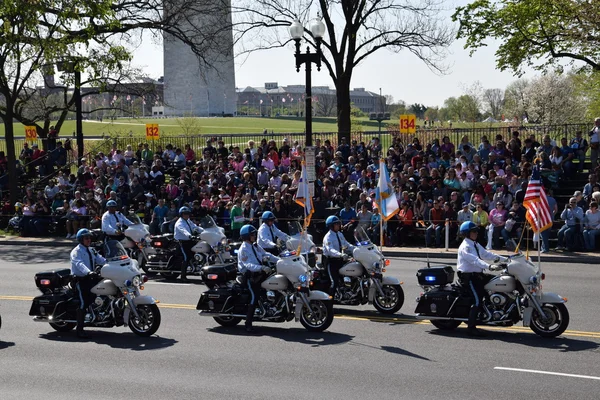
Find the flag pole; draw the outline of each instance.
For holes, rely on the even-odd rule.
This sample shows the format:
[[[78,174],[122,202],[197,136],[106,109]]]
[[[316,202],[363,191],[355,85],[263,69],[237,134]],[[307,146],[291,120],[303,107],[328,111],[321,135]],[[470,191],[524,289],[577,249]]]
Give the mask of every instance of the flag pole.
[[[380,251],[382,252],[384,234],[383,233],[383,219],[381,211],[381,204],[380,207],[380,216],[379,220],[380,232]]]

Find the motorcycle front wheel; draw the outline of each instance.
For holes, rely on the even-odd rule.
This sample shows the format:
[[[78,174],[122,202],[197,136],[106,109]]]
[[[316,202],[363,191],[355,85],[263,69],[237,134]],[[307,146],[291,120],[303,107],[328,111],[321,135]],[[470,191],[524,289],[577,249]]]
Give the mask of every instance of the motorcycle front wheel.
[[[161,316],[159,308],[156,304],[143,304],[136,307],[139,318],[132,313],[130,315],[128,324],[132,332],[139,336],[148,337],[154,334],[159,328],[161,321]]]
[[[377,290],[373,300],[373,304],[376,309],[380,312],[386,314],[392,314],[397,312],[402,306],[404,302],[404,293],[402,287],[399,285],[382,285],[383,297]]]
[[[238,317],[214,317],[214,320],[220,325],[226,327],[232,327],[237,325],[240,323],[242,319]]]
[[[300,320],[301,324],[309,331],[316,332],[321,332],[327,329],[333,321],[334,316],[333,309],[333,301],[311,300],[309,305],[304,305],[301,311]]]
[[[533,332],[542,337],[549,338],[553,338],[559,336],[567,329],[569,322],[569,314],[565,305],[561,303],[544,303],[542,308],[547,317],[545,319],[534,309],[531,319],[530,326]]]
[[[76,323],[62,322],[60,323],[49,323],[50,326],[55,330],[59,332],[68,332],[72,330],[76,327]]]

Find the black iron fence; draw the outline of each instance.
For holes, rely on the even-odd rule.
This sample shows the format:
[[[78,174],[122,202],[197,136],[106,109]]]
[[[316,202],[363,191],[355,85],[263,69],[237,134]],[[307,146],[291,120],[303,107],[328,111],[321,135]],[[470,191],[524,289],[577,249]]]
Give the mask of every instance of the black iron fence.
[[[510,139],[513,131],[519,131],[521,140],[533,134],[540,143],[543,135],[548,135],[558,142],[561,137],[574,138],[577,131],[582,131],[586,138],[588,133],[593,127],[593,123],[583,123],[579,124],[541,125],[452,128],[429,128],[419,127],[414,134],[406,134],[396,131],[391,127],[381,132],[371,131],[353,132],[350,139],[367,144],[374,138],[379,138],[384,150],[389,147],[397,136],[403,144],[411,143],[416,136],[422,144],[431,143],[435,138],[440,140],[447,135],[456,146],[463,137],[467,137],[468,141],[477,146],[485,135],[493,145],[497,135],[501,135],[506,140]],[[92,149],[106,153],[110,151],[112,145],[116,145],[118,149],[124,150],[130,144],[135,152],[139,144],[148,143],[151,150],[155,151],[159,146],[164,148],[169,144],[183,149],[188,143],[197,153],[206,146],[208,139],[216,146],[217,141],[222,140],[227,148],[237,146],[243,149],[248,146],[248,141],[252,140],[258,145],[264,139],[268,141],[273,140],[280,146],[285,138],[291,146],[297,141],[300,146],[304,146],[306,142],[306,133],[282,133],[268,132],[266,133],[211,134],[185,135],[161,135],[158,140],[146,141],[145,137],[128,135],[115,137],[99,136],[86,136],[84,143],[86,152]],[[338,144],[338,132],[313,132],[313,145],[319,138],[322,144],[328,139],[334,147]],[[25,137],[16,137],[15,146],[18,155],[22,149]],[[6,151],[6,142],[0,137],[0,151]],[[72,146],[76,154],[76,141],[69,137]],[[57,140],[67,140],[61,138]]]

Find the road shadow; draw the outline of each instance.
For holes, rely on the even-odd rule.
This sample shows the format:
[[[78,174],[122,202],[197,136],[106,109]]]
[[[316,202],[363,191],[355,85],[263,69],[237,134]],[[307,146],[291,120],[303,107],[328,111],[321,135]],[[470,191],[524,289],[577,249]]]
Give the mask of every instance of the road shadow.
[[[399,355],[417,359],[425,361],[434,361],[430,359],[411,352],[407,350],[392,346],[380,346],[380,347],[368,345],[360,343],[354,341],[349,345],[359,346],[387,352]]]
[[[338,306],[334,306],[334,311],[336,316],[342,317],[346,316],[359,318],[379,323],[398,324],[398,323],[407,324],[420,323],[422,321],[415,318],[414,316],[400,313],[392,314],[383,314],[373,310],[355,308],[351,309],[347,308],[339,308]]]
[[[466,338],[479,341],[487,341],[498,340],[507,343],[516,344],[536,348],[554,350],[561,352],[569,352],[594,351],[600,349],[600,343],[590,340],[577,339],[566,336],[560,336],[556,338],[543,338],[532,332],[508,332],[492,330],[485,330],[485,327],[480,327],[487,332],[487,336],[480,338],[472,338],[467,335],[467,330],[465,326],[463,329],[459,328],[454,331],[444,331],[433,328],[428,334],[449,337]]]
[[[68,262],[72,248],[60,247],[44,247],[22,246],[0,246],[0,260],[11,263],[36,264],[54,263],[63,261]],[[75,247],[76,243],[72,245]]]
[[[14,342],[10,342],[0,341],[0,350],[15,346],[15,344]]]
[[[255,325],[256,333],[248,334],[245,330],[243,324],[235,327],[224,327],[220,326],[206,329],[210,332],[220,334],[236,336],[246,336],[251,337],[258,336],[262,336],[274,338],[293,343],[298,343],[315,347],[338,345],[350,342],[355,337],[350,335],[341,333],[327,331],[323,332],[311,332],[301,328],[282,328],[264,325]]]
[[[101,331],[96,331],[92,329],[85,330],[91,337],[87,340],[82,340],[77,338],[74,331],[66,333],[54,332],[39,335],[40,338],[56,342],[79,343],[89,343],[105,345],[118,349],[137,351],[141,351],[158,350],[171,347],[179,341],[173,339],[157,336],[153,336],[146,338],[140,337],[132,333],[124,333]]]

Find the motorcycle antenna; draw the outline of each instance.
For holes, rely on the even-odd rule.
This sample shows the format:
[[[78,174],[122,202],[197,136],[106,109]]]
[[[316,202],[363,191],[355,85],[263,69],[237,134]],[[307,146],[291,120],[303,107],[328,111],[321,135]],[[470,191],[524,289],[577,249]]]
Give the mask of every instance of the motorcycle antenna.
[[[426,251],[427,259],[427,268],[431,268],[430,264],[429,253],[429,249],[427,246],[427,253]]]

